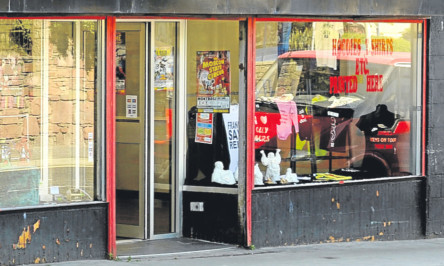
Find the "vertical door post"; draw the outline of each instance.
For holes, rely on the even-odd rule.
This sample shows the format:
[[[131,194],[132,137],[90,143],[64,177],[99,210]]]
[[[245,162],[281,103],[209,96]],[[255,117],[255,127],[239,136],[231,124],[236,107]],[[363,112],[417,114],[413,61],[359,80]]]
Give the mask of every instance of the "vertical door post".
[[[107,17],[106,20],[106,102],[105,106],[106,110],[106,198],[109,205],[108,208],[108,254],[115,258],[116,254],[116,197],[115,190],[116,186],[115,179],[115,168],[116,164],[115,157],[116,146],[115,145],[116,128],[115,121],[116,111],[115,80],[115,49],[116,44],[115,40],[116,32],[116,17]]]
[[[254,184],[254,163],[255,159],[254,142],[254,124],[255,102],[255,53],[256,55],[255,46],[256,41],[255,39],[256,35],[255,30],[255,18],[248,18],[247,59],[247,108],[246,112],[247,116],[247,134],[246,138],[247,156],[246,179],[246,216],[247,246],[252,245],[252,214],[251,203],[252,191]]]

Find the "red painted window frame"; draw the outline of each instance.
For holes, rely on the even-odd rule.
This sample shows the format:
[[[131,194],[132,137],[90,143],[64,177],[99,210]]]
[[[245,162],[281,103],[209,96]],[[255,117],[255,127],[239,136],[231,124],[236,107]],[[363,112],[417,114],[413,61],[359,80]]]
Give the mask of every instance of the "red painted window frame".
[[[252,191],[254,187],[254,166],[255,158],[254,160],[255,148],[254,137],[255,133],[254,128],[255,98],[255,80],[256,72],[255,74],[256,56],[256,18],[248,18],[247,53],[247,105],[246,109],[247,121],[247,131],[246,142],[247,156],[246,160],[247,164],[246,169],[246,221],[247,237],[246,241],[248,246],[252,246],[252,202],[251,204]]]
[[[115,258],[117,253],[116,242],[116,187],[115,182],[116,178],[115,174],[116,160],[116,146],[115,142],[116,138],[116,106],[115,83],[115,71],[116,29],[116,17],[110,16],[106,18],[106,73],[106,130],[106,197],[108,204],[108,252],[109,256]]]
[[[105,20],[106,16],[64,16],[66,17],[58,16],[45,16],[27,17],[23,17],[19,16],[15,17],[14,16],[8,17],[1,17],[0,15],[0,19],[5,20],[5,19],[16,20],[18,19],[23,20]]]

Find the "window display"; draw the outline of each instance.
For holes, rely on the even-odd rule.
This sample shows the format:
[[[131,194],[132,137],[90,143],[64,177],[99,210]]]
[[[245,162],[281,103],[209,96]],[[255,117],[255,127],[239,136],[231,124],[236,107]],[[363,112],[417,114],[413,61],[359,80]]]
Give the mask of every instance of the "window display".
[[[31,19],[2,19],[0,24],[0,180],[7,185],[0,188],[0,208],[6,208],[36,205],[88,201],[94,200],[95,151],[96,109],[95,101],[97,90],[97,21],[84,21],[72,20],[54,21]]]
[[[422,25],[415,23],[341,22],[286,22],[258,21],[256,25],[256,81],[255,140],[256,158],[255,177],[264,174],[263,180],[264,185],[334,181],[413,175],[419,175],[419,149],[421,90],[420,85],[422,44],[421,35]],[[262,185],[261,180],[255,180],[255,185]],[[277,161],[270,165],[271,160]]]
[[[227,186],[232,187],[236,186],[238,174],[239,148],[239,94],[240,80],[239,59],[240,55],[239,42],[239,21],[221,21],[193,20],[187,22],[187,108],[188,112],[187,123],[187,156],[185,185],[212,186]]]

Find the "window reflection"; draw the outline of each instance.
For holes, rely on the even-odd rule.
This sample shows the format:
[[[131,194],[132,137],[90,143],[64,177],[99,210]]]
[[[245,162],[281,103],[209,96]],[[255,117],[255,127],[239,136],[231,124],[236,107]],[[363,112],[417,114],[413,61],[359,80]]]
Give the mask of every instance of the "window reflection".
[[[255,115],[256,185],[286,183],[338,181],[358,179],[419,174],[416,165],[418,146],[416,140],[419,113],[414,107],[420,105],[417,96],[417,82],[420,65],[417,61],[418,55],[418,25],[406,23],[292,22],[258,22],[257,26],[256,47],[256,111]],[[270,167],[279,168],[273,175]]]
[[[203,21],[195,20],[187,22],[187,112],[187,158],[186,165],[187,169],[185,185],[232,187],[237,186],[239,154],[239,91],[243,85],[241,79],[242,74],[239,68],[239,59],[241,52],[239,38],[239,21]]]
[[[94,170],[96,63],[97,21],[69,21],[12,20],[0,20],[0,145],[1,149],[0,176],[3,182],[9,184],[0,190],[0,207],[10,207],[55,203],[89,201],[94,199]]]

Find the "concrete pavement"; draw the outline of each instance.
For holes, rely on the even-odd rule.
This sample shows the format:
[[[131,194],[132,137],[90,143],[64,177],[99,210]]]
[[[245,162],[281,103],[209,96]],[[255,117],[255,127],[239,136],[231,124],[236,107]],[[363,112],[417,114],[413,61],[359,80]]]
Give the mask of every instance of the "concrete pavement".
[[[213,250],[190,251],[157,255],[122,256],[115,260],[95,260],[54,263],[50,265],[68,266],[75,265],[90,265],[101,266],[110,265],[114,266],[127,265],[154,265],[158,266],[169,265],[188,265],[192,266],[207,265],[215,266],[224,265],[237,265],[241,266],[252,265],[341,265],[434,265],[444,265],[444,238],[440,239],[415,240],[393,241],[355,242],[319,244],[284,247],[262,248],[251,250],[230,246]]]

